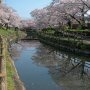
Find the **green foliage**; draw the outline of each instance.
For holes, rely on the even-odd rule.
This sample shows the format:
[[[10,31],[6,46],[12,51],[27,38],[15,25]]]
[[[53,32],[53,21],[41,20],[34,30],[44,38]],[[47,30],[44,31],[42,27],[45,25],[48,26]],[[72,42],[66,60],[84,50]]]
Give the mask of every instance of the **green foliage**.
[[[8,38],[14,36],[16,31],[8,29],[9,30],[0,29],[0,35],[1,35],[6,38]]]
[[[76,32],[90,32],[90,30],[86,29],[87,30],[77,29],[69,29],[65,31]]]
[[[11,39],[15,39],[17,36],[17,31],[16,31],[13,29],[4,30],[6,29],[0,29],[0,36],[1,34],[4,38]],[[22,31],[18,31],[19,38],[21,38],[25,36],[26,34],[23,32]]]
[[[47,43],[52,43],[54,47],[56,43],[59,47],[61,45],[72,48],[73,49],[78,48],[76,49],[86,50],[90,50],[90,44],[84,43],[83,42],[78,40],[79,39],[74,40],[73,38],[70,38],[69,41],[67,37],[59,37],[48,35],[43,33],[39,35],[39,37],[41,40],[45,40],[43,41]]]
[[[81,47],[82,50],[84,50],[88,47],[86,45],[82,44]]]
[[[13,79],[13,75],[15,71],[15,70],[12,65],[11,59],[9,55],[9,53],[7,49],[8,41],[7,43],[3,37],[3,40],[5,44],[3,44],[4,46],[3,54],[4,58],[6,61],[6,68],[7,82],[7,90],[15,90],[15,84]]]
[[[12,40],[17,38],[17,31],[16,31],[12,29],[4,30],[6,29],[0,29],[0,35],[4,36],[3,37],[3,41],[5,41],[4,47],[5,51],[4,49],[4,55],[5,53],[4,57],[6,61],[6,65],[7,77],[7,90],[16,90],[15,87],[15,83],[13,79],[13,76],[15,72],[16,74],[15,69],[13,66],[9,53],[7,50],[8,48],[7,49],[8,43],[5,39],[9,39],[8,40],[12,39]],[[20,37],[23,37],[25,34],[23,32],[19,31],[18,33]]]
[[[47,28],[42,30],[43,31],[47,34],[50,35],[54,34],[55,30],[54,28],[50,27]]]
[[[7,67],[7,78],[8,88],[7,86],[8,90],[15,90],[15,84],[13,79],[14,69],[12,66],[12,64],[9,57],[7,55],[6,69]]]

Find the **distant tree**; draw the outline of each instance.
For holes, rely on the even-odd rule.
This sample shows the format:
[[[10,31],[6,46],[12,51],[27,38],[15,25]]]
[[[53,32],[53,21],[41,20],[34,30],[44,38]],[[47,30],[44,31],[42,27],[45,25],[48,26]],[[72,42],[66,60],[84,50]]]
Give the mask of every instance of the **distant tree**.
[[[69,18],[75,21],[80,25],[82,29],[85,29],[85,17],[87,13],[90,9],[88,3],[87,5],[88,0],[73,0],[75,1],[70,1],[65,3],[65,2],[61,4],[64,4],[63,8],[64,8],[65,13],[68,17]],[[67,0],[67,1],[68,1],[69,0]]]
[[[65,26],[65,24],[69,24],[68,25],[71,29],[71,25],[75,23],[79,24],[79,26],[83,29],[85,29],[85,23],[86,25],[85,20],[86,16],[88,16],[87,13],[90,9],[90,0],[52,0],[51,4],[46,7],[41,9],[37,9],[31,12],[31,14],[33,17],[35,21],[37,27],[40,28],[47,28],[48,26],[57,27],[55,26],[59,27],[60,25],[58,24],[63,23]]]
[[[9,26],[10,27],[17,27],[18,26],[19,27],[21,19],[17,14],[15,10],[14,9],[10,7],[5,4],[0,4],[0,22],[2,25],[2,26],[6,27],[7,30]]]

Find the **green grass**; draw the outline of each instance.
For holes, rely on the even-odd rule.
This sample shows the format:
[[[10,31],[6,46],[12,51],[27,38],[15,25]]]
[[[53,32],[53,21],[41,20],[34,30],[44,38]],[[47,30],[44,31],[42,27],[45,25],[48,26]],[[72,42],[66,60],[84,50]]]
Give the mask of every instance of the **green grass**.
[[[15,39],[17,36],[17,31],[16,31],[12,29],[4,30],[6,29],[0,29],[0,35],[1,35],[5,38],[11,39]],[[20,38],[26,35],[26,34],[20,31],[18,31],[19,36]]]
[[[7,57],[6,65],[7,73],[7,90],[15,90],[15,84],[13,79],[13,75],[15,71],[13,67],[12,68],[12,64],[10,60],[9,56],[5,56]]]
[[[7,38],[12,36],[14,34],[15,36],[15,31],[13,30],[8,30],[0,29],[0,35],[1,35]]]
[[[15,84],[13,78],[14,73],[16,73],[14,68],[12,64],[11,58],[9,54],[7,46],[8,46],[8,42],[4,40],[6,39],[10,40],[10,39],[14,40],[16,37],[17,39],[17,32],[14,30],[9,29],[11,30],[7,29],[9,30],[1,29],[0,29],[0,35],[2,35],[4,43],[4,50],[5,48],[4,53],[4,57],[6,61],[6,65],[7,77],[7,90],[15,90]],[[20,31],[18,33],[19,33],[19,37],[25,36],[25,33],[24,33]]]
[[[8,43],[6,42],[4,38],[3,39],[3,54],[2,52],[3,56],[3,57],[6,61],[6,73],[7,77],[6,75],[7,81],[7,90],[15,90],[15,86],[13,78],[13,73],[14,75],[15,70],[12,64],[10,55],[9,54],[7,47]]]

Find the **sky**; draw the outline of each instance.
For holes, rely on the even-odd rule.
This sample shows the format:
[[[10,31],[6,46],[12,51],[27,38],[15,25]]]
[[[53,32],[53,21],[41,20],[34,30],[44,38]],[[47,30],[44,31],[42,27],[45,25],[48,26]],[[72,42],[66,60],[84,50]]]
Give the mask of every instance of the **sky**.
[[[9,6],[13,7],[18,13],[22,18],[26,19],[31,18],[30,13],[32,11],[35,9],[39,9],[44,7],[48,5],[49,5],[52,0],[4,0],[4,4],[5,3]]]

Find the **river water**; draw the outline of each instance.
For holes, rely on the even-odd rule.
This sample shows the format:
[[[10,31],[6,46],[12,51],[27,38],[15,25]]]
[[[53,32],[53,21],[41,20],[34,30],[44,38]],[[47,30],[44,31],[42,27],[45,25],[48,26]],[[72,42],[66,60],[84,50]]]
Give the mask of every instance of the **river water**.
[[[90,59],[89,57],[79,56],[72,54],[60,51],[56,51],[53,49],[49,47],[44,45],[37,41],[28,41],[30,42],[24,41],[22,41],[17,44],[12,44],[11,50],[11,54],[13,59],[15,63],[15,65],[21,80],[22,80],[25,86],[26,90],[90,90]]]

